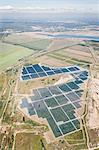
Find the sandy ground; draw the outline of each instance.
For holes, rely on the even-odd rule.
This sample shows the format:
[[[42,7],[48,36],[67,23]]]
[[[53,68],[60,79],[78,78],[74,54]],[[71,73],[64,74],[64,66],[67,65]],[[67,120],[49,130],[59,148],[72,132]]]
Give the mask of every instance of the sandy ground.
[[[31,89],[35,89],[45,87],[49,85],[52,85],[56,83],[60,78],[60,76],[51,76],[50,78],[46,78],[38,79],[31,81],[33,80],[29,81],[19,81],[18,86],[18,93],[21,94],[31,94]]]
[[[53,85],[56,85],[68,82],[68,81],[73,79],[73,76],[69,75],[65,75],[61,76],[61,78]]]
[[[74,38],[68,39],[70,38],[65,38],[63,39],[53,39],[53,40],[52,44],[48,50],[50,50],[50,51],[59,49],[73,45],[77,44],[82,42],[82,40],[78,39],[72,39]]]
[[[96,128],[98,128],[99,126],[99,79],[93,79],[90,83],[90,92],[89,90],[90,94],[89,92],[90,96],[88,106],[88,124],[91,129]]]
[[[74,45],[76,46],[73,46],[69,49],[74,50],[76,50],[78,53],[78,51],[83,52],[90,53],[89,47],[78,45]]]
[[[45,55],[46,56],[42,56],[36,59],[36,60],[41,62],[42,64],[54,67],[64,67],[72,65],[71,64],[67,62],[64,62],[58,59],[50,57]]]
[[[48,36],[44,35],[39,34],[41,33],[35,32],[21,32],[23,33],[18,33],[18,35],[22,36],[20,35],[27,36],[33,38],[33,37],[36,38],[40,38],[45,39],[43,38],[48,38]]]

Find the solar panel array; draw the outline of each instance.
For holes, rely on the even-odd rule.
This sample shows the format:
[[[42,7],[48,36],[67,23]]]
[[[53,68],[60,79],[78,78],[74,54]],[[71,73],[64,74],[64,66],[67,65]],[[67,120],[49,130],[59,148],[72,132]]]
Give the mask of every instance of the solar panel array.
[[[22,68],[21,79],[24,80],[33,80],[33,79],[45,77],[59,74],[70,73],[81,71],[80,70],[78,66],[64,67],[57,68],[53,68],[46,66],[41,66],[40,64],[36,64],[34,65],[25,66]]]
[[[27,98],[22,99],[21,108],[27,108],[28,113],[30,116],[35,115],[36,115],[39,117],[46,118],[56,138],[57,137],[58,137],[71,133],[80,129],[80,118],[77,117],[75,113],[75,110],[81,107],[81,97],[83,93],[83,89],[81,89],[81,86],[84,81],[88,79],[88,72],[86,71],[82,71],[82,72],[71,74],[74,76],[74,80],[67,83],[61,84],[54,86],[50,86],[45,88],[41,88],[33,90],[33,95],[32,95]]]

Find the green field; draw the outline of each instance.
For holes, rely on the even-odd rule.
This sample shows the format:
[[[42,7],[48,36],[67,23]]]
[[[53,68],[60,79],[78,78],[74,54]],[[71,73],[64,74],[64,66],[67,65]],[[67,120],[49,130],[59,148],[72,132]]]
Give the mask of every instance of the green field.
[[[46,47],[49,46],[49,45],[51,41],[52,40],[46,39],[35,38],[28,36],[24,35],[12,34],[10,35],[9,35],[6,37],[5,37],[4,41],[12,44],[18,45],[31,49],[36,50],[40,50],[48,48]]]
[[[82,130],[80,130],[76,132],[69,135],[66,135],[65,137],[66,141],[70,144],[81,144],[85,142],[85,141]]]
[[[42,50],[47,48],[47,45],[48,47],[51,41],[47,39],[40,39],[42,40],[33,41],[25,43],[21,43],[20,45],[24,47],[29,48],[35,50],[39,50],[37,51]]]
[[[0,42],[0,71],[2,71],[13,65],[15,65],[18,61],[20,59],[24,58],[26,56],[30,55],[34,53],[34,51],[27,48],[24,48],[20,46],[16,46],[8,44],[7,44]]]
[[[16,44],[26,43],[31,41],[35,41],[40,40],[38,38],[34,38],[29,36],[17,34],[11,34],[7,36],[4,38],[4,41],[13,43],[13,44],[17,43]]]
[[[0,41],[0,71],[1,71],[5,70],[13,65],[15,65],[18,61],[19,60],[32,54],[36,52],[34,51],[39,51],[47,48],[47,45],[48,47],[51,41],[48,39],[33,38],[33,37],[25,35],[16,34],[12,34],[10,35],[9,35],[4,38],[4,42]],[[2,37],[2,35],[0,35],[0,40]]]

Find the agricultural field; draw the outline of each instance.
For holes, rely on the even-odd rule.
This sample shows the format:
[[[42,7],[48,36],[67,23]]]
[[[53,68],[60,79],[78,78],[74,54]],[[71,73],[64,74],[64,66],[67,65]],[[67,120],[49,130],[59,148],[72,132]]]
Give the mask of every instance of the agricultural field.
[[[64,137],[66,140],[71,146],[72,148],[73,146],[73,150],[80,150],[84,149],[85,150],[86,149],[87,150],[87,148],[84,132],[83,134],[83,130],[80,130],[76,132],[71,134]]]
[[[37,50],[38,51],[43,50],[47,48],[51,42],[50,40],[46,39],[40,39],[40,40],[28,42],[29,43],[25,43],[19,44],[22,46],[30,49]]]
[[[41,150],[43,148],[42,145],[40,136],[32,134],[33,133],[20,133],[16,135],[15,148],[15,150],[27,150],[31,149],[36,150]]]
[[[6,70],[8,68],[16,64],[17,62],[25,57],[29,56],[37,52],[45,49],[50,45],[51,41],[52,40],[34,37],[34,35],[31,36],[26,34],[27,35],[22,34],[18,34],[12,33],[14,34],[5,35],[2,40],[2,36],[4,35],[0,35],[0,71]]]
[[[53,52],[51,52],[47,55],[48,57],[63,61],[64,62],[66,62],[72,64],[85,65],[93,62],[92,56],[88,48],[89,47],[78,45],[74,46],[68,48],[64,48]]]
[[[8,68],[8,67],[12,67],[11,66],[16,64],[19,60],[30,55],[34,53],[34,51],[27,48],[24,48],[20,46],[16,46],[8,44],[7,44],[0,42],[0,71],[2,71]]]
[[[64,39],[53,39],[53,41],[51,47],[49,47],[49,51],[58,50],[60,50],[64,48],[78,44],[82,41],[80,40],[72,39],[68,39],[62,38]]]
[[[62,40],[58,39],[58,40],[53,39],[53,41],[51,45],[48,49],[49,50],[47,54],[45,55],[39,56],[41,57],[36,58],[36,62],[37,61],[46,65],[57,66],[68,66],[73,65],[86,66],[92,63],[93,63],[93,58],[89,48],[86,44],[87,43],[84,43],[80,41],[79,40],[77,44],[77,40],[72,39],[72,44],[69,40],[69,39],[63,41],[63,38]],[[67,44],[69,41],[69,45]]]
[[[36,41],[40,39],[37,39],[30,36],[26,36],[21,34],[17,34],[13,33],[14,34],[11,34],[5,37],[4,41],[6,42],[10,42],[14,44],[19,44],[28,42],[32,41]]]
[[[7,36],[6,36],[4,40],[7,44],[8,43],[15,45],[20,45],[20,46],[35,50],[42,50],[47,48],[51,42],[52,41],[47,38],[48,39],[43,38],[45,39],[41,38],[35,38],[35,36],[31,36],[23,34],[12,34]]]

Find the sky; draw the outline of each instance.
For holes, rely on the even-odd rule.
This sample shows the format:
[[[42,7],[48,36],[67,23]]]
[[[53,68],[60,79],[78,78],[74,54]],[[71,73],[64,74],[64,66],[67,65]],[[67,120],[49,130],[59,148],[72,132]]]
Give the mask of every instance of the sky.
[[[83,11],[89,11],[98,12],[99,10],[99,0],[0,0],[0,9],[47,9],[45,10],[49,9],[53,9],[52,8],[56,10],[58,9],[58,10],[62,11],[62,7],[63,8],[68,11],[74,11],[72,10]]]

